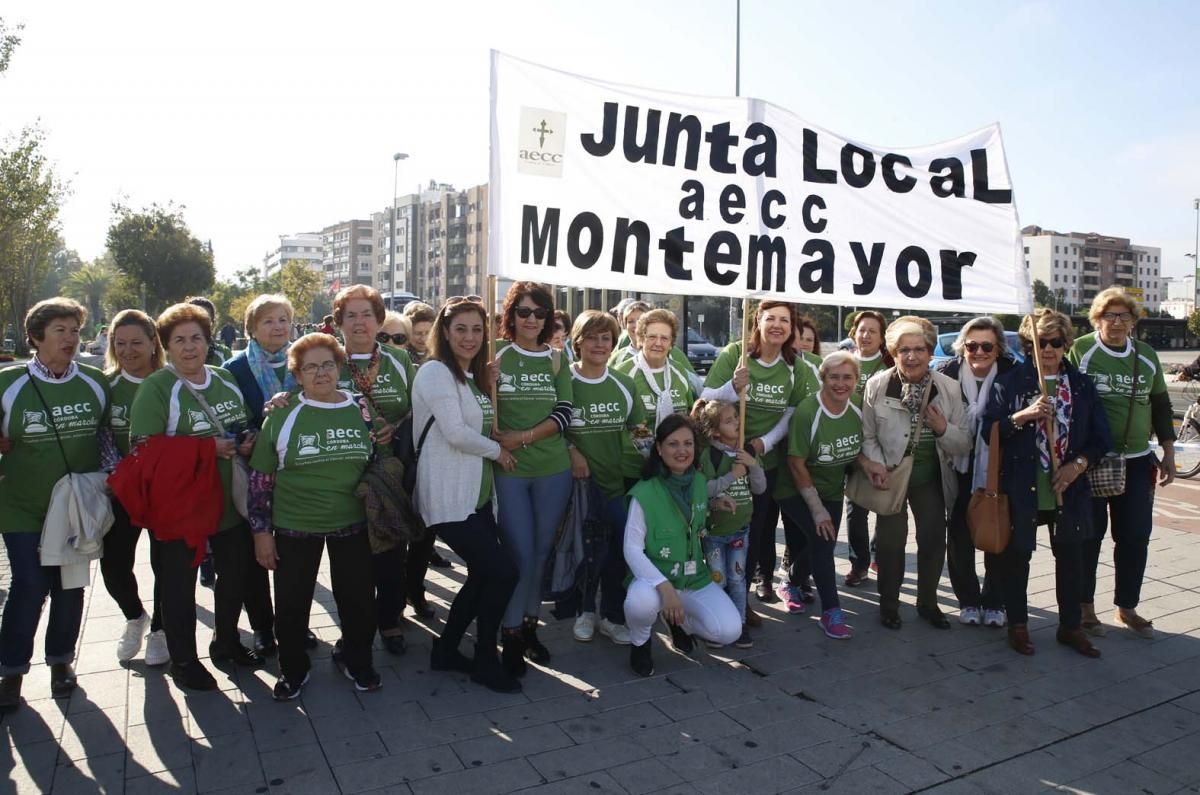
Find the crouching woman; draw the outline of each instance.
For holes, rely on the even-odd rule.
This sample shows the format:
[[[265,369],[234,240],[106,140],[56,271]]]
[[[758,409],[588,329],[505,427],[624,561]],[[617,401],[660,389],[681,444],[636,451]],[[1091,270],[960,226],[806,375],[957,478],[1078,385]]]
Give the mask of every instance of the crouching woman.
[[[624,540],[624,555],[632,575],[624,606],[631,642],[631,668],[640,676],[652,676],[651,627],[660,613],[670,630],[676,650],[689,654],[694,647],[693,634],[715,644],[726,645],[737,640],[742,630],[742,617],[725,591],[713,581],[703,553],[700,535],[707,522],[708,504],[706,480],[696,469],[696,432],[688,417],[676,414],[665,418],[656,428],[655,445],[638,484],[632,488]]]

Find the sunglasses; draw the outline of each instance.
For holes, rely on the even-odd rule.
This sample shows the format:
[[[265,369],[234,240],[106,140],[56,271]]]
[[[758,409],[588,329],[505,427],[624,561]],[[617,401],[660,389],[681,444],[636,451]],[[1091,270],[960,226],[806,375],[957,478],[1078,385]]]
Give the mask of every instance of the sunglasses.
[[[389,334],[381,331],[375,336],[378,343],[386,343],[391,342],[392,344],[401,346],[407,344],[408,340],[408,336],[403,333]]]
[[[1056,349],[1060,349],[1064,347],[1064,340],[1061,338],[1039,338],[1040,348],[1044,349],[1048,346]]]
[[[544,320],[549,316],[550,310],[542,307],[532,308],[520,306],[514,310],[516,316],[522,319],[526,319],[532,316],[539,320]]]
[[[479,295],[471,295],[462,296],[452,296],[446,299],[441,311],[444,317],[448,318],[453,314],[451,308],[459,304],[466,303],[476,304],[482,306],[483,300]]]
[[[964,344],[964,348],[971,353],[981,350],[985,353],[992,353],[995,348],[995,344],[990,342],[983,342],[969,341]]]

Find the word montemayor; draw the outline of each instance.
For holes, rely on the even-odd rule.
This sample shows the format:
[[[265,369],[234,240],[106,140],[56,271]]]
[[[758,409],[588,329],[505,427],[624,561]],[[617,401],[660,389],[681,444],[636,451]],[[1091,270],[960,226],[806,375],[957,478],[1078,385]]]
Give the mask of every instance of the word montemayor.
[[[627,162],[675,167],[694,172],[699,168],[702,143],[708,146],[708,168],[721,175],[742,172],[749,177],[777,177],[777,138],[773,127],[761,122],[748,123],[742,136],[733,134],[731,122],[713,124],[706,132],[696,116],[670,112],[663,129],[663,110],[647,109],[643,133],[639,139],[640,107],[625,105],[618,151],[618,103],[605,102],[601,131],[580,134],[583,151],[595,158],[622,156]],[[703,249],[704,278],[716,285],[728,286],[743,278],[747,289],[784,291],[787,285],[786,242],[779,236],[750,234],[743,240],[730,230],[712,233]],[[831,186],[840,180],[852,188],[866,188],[878,174],[889,191],[900,195],[916,189],[920,180],[897,169],[912,170],[910,158],[893,152],[882,155],[848,142],[842,147],[839,168],[827,168],[818,163],[818,132],[805,127],[802,136],[802,178],[805,183]],[[521,262],[557,267],[562,209],[524,204],[521,222]],[[595,213],[585,210],[576,214],[567,227],[565,256],[575,268],[588,269],[597,264],[605,249],[605,225]],[[632,274],[643,276],[649,273],[650,229],[643,221],[618,216],[612,230],[611,271],[629,273],[628,252],[630,241],[634,243]],[[798,286],[805,292],[833,292],[835,251],[827,239],[811,238],[802,245],[802,253],[813,258],[797,270]],[[926,295],[932,283],[931,253],[918,246],[906,246],[895,258],[897,287],[914,299]],[[966,168],[958,157],[933,159],[929,166],[928,187],[935,197],[952,200],[967,198]],[[663,270],[669,278],[686,282],[694,277],[683,256],[697,251],[682,225],[663,234],[656,242],[663,255]],[[884,244],[849,243],[859,273],[854,294],[867,295],[874,291],[882,264]],[[971,200],[992,204],[1011,204],[1011,191],[989,188],[986,148],[971,150]],[[940,265],[943,298],[961,299],[961,269],[974,264],[974,252],[944,249],[935,253]],[[703,221],[705,216],[705,185],[694,178],[681,183],[680,219]],[[780,190],[770,189],[762,193],[759,210],[762,226],[776,230],[785,224],[787,199]],[[740,186],[732,183],[722,188],[717,207],[724,223],[737,224],[745,218],[746,196]],[[828,207],[822,195],[813,192],[803,200],[801,214],[806,232],[821,235],[829,221],[819,213]],[[741,140],[748,142],[737,163]]]

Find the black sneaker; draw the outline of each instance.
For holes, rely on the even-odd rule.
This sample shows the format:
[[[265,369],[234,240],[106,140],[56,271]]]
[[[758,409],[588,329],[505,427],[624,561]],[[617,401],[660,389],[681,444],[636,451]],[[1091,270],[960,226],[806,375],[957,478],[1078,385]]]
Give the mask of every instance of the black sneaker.
[[[318,638],[313,631],[310,629],[306,630],[305,645],[307,649],[314,650],[318,648],[319,642]]]
[[[381,636],[382,645],[387,652],[397,656],[405,654],[407,650],[407,642],[403,634],[397,635]]]
[[[431,552],[429,560],[429,566],[437,568],[452,568],[452,563],[435,550]]]
[[[664,618],[663,622],[669,630],[672,638],[672,644],[675,650],[685,655],[691,655],[694,650],[695,643],[693,638],[679,626],[667,622]]]
[[[193,660],[187,663],[181,664],[172,662],[168,670],[168,675],[182,688],[191,690],[204,691],[214,690],[218,688],[218,683],[205,666],[198,660]]]
[[[278,652],[278,648],[276,640],[273,634],[268,632],[254,632],[254,651],[262,657],[274,657]]]
[[[307,671],[302,680],[298,682],[290,680],[284,676],[280,676],[273,688],[273,698],[277,701],[283,701],[292,700],[300,696],[304,686],[309,680],[309,675]]]
[[[261,667],[265,662],[262,656],[256,652],[244,646],[239,642],[230,646],[223,646],[214,642],[209,645],[210,658],[215,666],[227,662],[231,662],[244,667]]]
[[[749,649],[753,647],[753,641],[750,635],[747,627],[743,625],[741,633],[733,645],[737,648],[742,649]]]
[[[205,556],[199,567],[199,581],[202,586],[210,589],[214,588],[216,578],[215,569],[211,552]]]
[[[654,667],[651,652],[652,637],[641,645],[631,645],[630,660],[630,664],[633,671],[638,675],[642,677],[648,677],[654,675]]]
[[[380,675],[371,667],[369,666],[357,673],[352,673],[348,668],[342,667],[343,674],[354,683],[355,690],[359,692],[369,692],[381,689],[382,685],[382,681]]]

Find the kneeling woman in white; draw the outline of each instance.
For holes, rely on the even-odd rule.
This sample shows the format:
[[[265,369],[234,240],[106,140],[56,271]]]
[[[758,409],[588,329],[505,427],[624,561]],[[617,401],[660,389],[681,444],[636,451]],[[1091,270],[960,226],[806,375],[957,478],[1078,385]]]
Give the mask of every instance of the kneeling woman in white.
[[[624,555],[632,576],[624,606],[631,642],[631,667],[640,676],[652,675],[651,628],[660,612],[671,631],[674,647],[687,655],[693,649],[692,634],[724,646],[739,638],[743,619],[724,590],[711,579],[699,538],[706,525],[708,502],[705,477],[696,470],[696,433],[690,418],[676,414],[665,418],[656,428],[655,445],[638,484],[632,488],[624,541]]]

